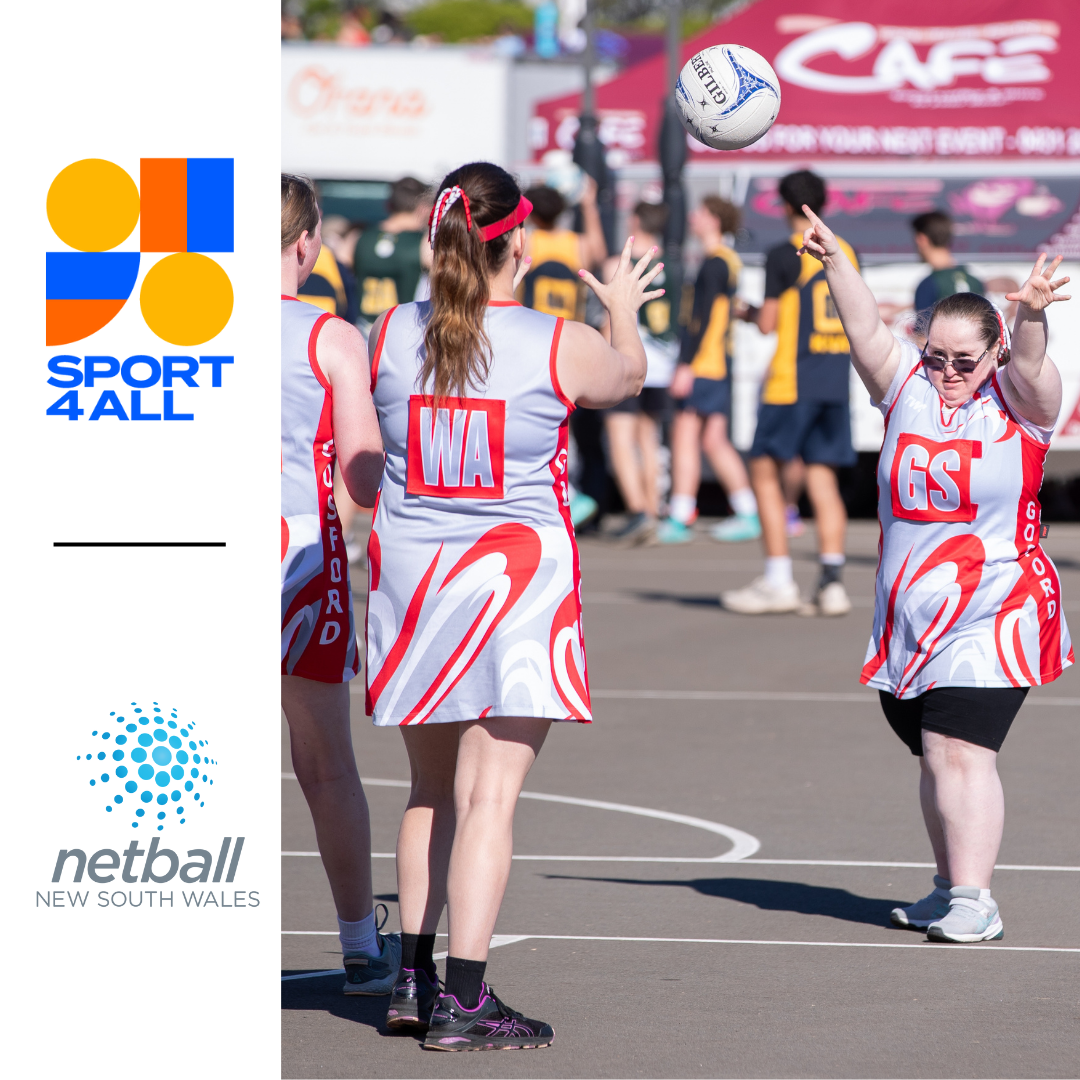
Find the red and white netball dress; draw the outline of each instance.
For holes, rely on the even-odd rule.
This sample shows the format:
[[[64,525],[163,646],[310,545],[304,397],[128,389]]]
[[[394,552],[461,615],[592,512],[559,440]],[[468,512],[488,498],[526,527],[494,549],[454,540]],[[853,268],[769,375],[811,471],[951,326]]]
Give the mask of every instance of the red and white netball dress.
[[[945,406],[924,371],[916,348],[903,342],[900,367],[880,407],[887,420],[878,470],[881,533],[874,627],[860,681],[901,698],[911,698],[936,686],[1009,687],[1039,685],[1057,678],[1074,660],[1056,569],[1039,545],[1041,508],[1038,497],[1051,432],[1018,417],[1005,403],[996,374],[967,403],[953,410]]]
[[[282,296],[281,419],[281,595],[282,603],[281,648],[282,673],[330,683],[349,681],[359,672],[359,658],[352,609],[347,556],[333,497],[334,452],[331,386],[316,363],[316,344],[320,330],[332,316],[316,306]]]
[[[569,415],[573,407],[558,387],[555,360],[563,320],[510,302],[491,303],[484,320],[493,355],[487,385],[466,397],[441,400],[437,409],[418,387],[428,301],[391,309],[373,352],[373,394],[386,450],[386,464],[369,545],[369,588],[367,622],[367,707],[377,726],[470,720],[490,716],[527,716],[586,722],[591,719],[581,618],[578,554],[568,509],[566,465]]]

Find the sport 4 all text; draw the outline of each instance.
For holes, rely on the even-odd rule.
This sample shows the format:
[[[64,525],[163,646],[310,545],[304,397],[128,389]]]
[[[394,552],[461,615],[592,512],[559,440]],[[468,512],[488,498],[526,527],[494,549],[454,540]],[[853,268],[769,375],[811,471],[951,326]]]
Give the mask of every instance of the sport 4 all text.
[[[91,421],[111,418],[121,421],[194,421],[194,413],[182,410],[191,407],[189,389],[210,388],[221,388],[224,366],[234,364],[233,356],[163,356],[160,360],[152,356],[139,354],[121,361],[111,356],[57,355],[48,361],[49,385],[66,391],[46,408],[46,415],[66,418],[73,421],[85,416]],[[175,387],[180,387],[188,400],[183,404],[175,399]],[[107,389],[98,386],[102,383],[112,383]],[[152,390],[144,400],[143,391]]]

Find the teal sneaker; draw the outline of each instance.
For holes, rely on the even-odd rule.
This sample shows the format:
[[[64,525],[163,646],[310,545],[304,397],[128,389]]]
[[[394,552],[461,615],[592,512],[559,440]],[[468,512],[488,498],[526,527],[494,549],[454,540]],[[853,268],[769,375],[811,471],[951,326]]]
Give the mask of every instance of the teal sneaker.
[[[348,953],[343,956],[346,979],[343,989],[344,994],[375,996],[390,994],[394,989],[399,974],[402,950],[400,936],[396,934],[383,935],[377,932],[376,938],[381,951],[376,958],[363,953]],[[385,914],[381,925],[385,925]],[[386,912],[385,906],[380,904],[382,908]]]
[[[900,928],[925,931],[930,924],[945,917],[949,912],[949,906],[951,898],[950,882],[934,874],[934,891],[908,907],[897,907],[889,914],[892,924]]]
[[[656,542],[663,544],[681,544],[691,542],[694,534],[690,526],[669,517],[663,520],[659,525],[656,532]]]
[[[761,534],[760,520],[757,513],[746,515],[736,515],[728,518],[714,526],[710,530],[710,536],[714,539],[721,542],[742,542],[758,539]]]
[[[577,528],[589,522],[597,516],[600,507],[596,500],[581,492],[575,492],[569,501],[569,507],[572,524]]]

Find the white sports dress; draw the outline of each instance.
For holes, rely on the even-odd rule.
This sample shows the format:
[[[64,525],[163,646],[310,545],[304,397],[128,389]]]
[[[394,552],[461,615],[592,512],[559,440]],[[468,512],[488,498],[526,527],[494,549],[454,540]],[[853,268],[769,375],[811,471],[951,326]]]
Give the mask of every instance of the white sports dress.
[[[354,626],[347,558],[333,495],[333,476],[336,457],[333,438],[331,388],[316,361],[316,345],[321,329],[333,316],[313,305],[282,296],[281,419],[281,651],[282,673],[333,683],[347,682],[358,674],[359,657]]]
[[[459,721],[494,716],[529,716],[588,723],[591,719],[581,615],[578,553],[569,514],[566,475],[569,415],[574,406],[559,389],[555,360],[563,320],[507,302],[492,302],[485,323],[493,354],[487,386],[441,402],[436,410],[418,386],[428,301],[392,308],[372,352],[372,389],[386,450],[386,463],[370,541],[367,625],[367,711],[380,726]]]
[[[898,373],[879,407],[886,417],[885,435],[878,466],[880,538],[874,627],[860,681],[904,700],[936,687],[1015,687],[1039,685],[1056,679],[1074,660],[1056,569],[1039,545],[1041,509],[1038,497],[1051,430],[1040,428],[1015,415],[1005,402],[995,373],[964,406],[947,408],[925,374],[916,347],[904,341]]]

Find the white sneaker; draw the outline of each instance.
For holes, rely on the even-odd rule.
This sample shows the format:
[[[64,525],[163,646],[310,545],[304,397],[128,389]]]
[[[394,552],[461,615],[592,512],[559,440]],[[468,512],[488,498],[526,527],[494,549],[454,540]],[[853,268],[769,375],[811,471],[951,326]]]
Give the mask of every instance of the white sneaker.
[[[824,616],[829,617],[847,615],[852,609],[852,603],[840,581],[830,583],[818,592],[813,600],[802,604],[799,609],[799,614],[807,616]]]
[[[763,574],[744,589],[729,591],[721,594],[720,599],[722,605],[726,610],[743,614],[759,614],[792,612],[798,610],[801,604],[798,588],[794,581],[783,587],[772,586]]]
[[[889,917],[894,926],[906,929],[926,930],[931,923],[941,920],[949,913],[951,900],[950,883],[939,875],[934,875],[935,888],[930,894],[910,906],[894,908]]]
[[[961,943],[970,943],[1004,938],[1003,925],[996,902],[991,898],[979,899],[980,889],[968,887],[952,887],[950,891],[951,897],[948,915],[929,924],[926,935],[930,940]]]

